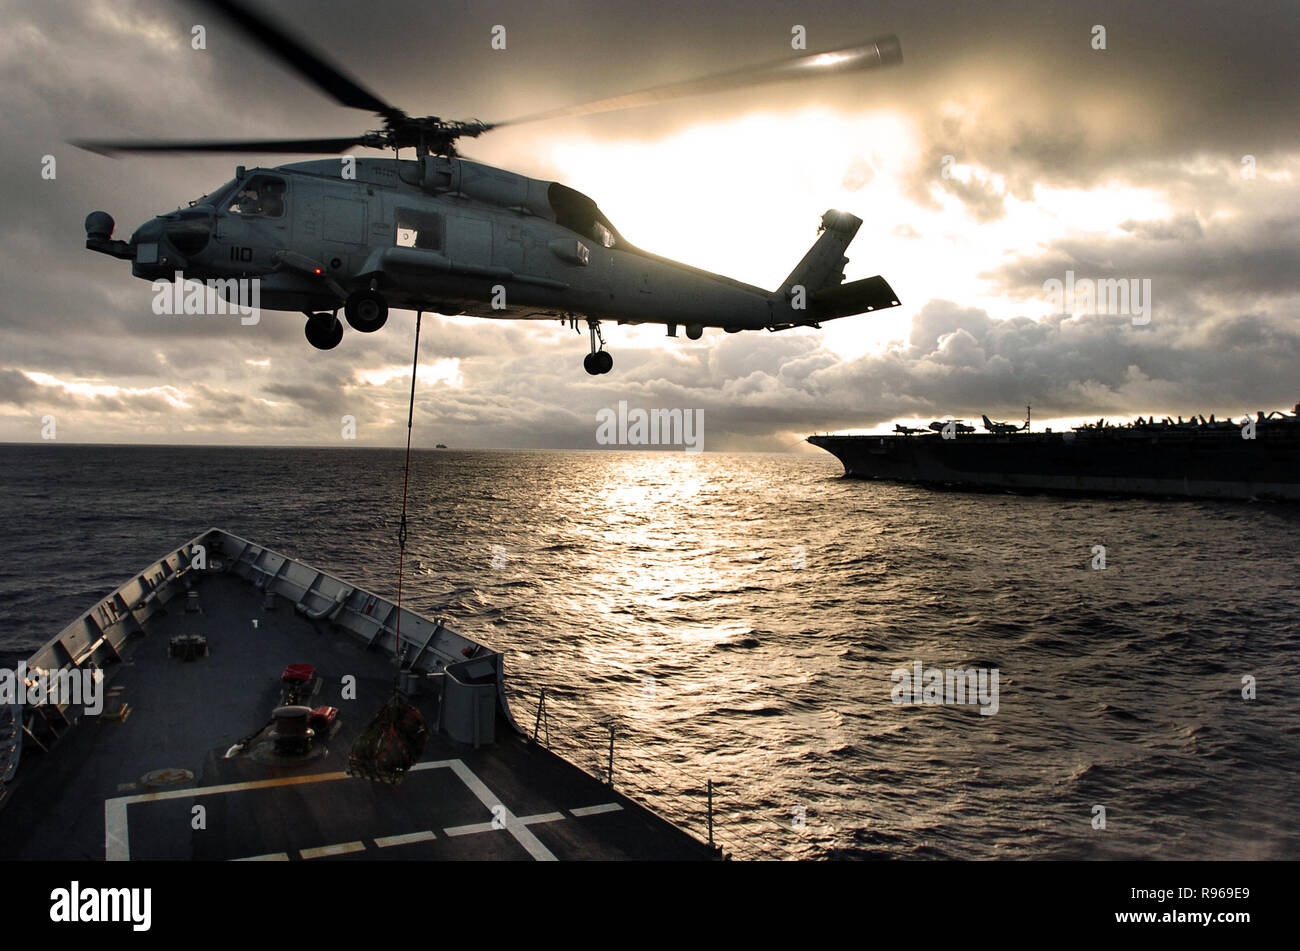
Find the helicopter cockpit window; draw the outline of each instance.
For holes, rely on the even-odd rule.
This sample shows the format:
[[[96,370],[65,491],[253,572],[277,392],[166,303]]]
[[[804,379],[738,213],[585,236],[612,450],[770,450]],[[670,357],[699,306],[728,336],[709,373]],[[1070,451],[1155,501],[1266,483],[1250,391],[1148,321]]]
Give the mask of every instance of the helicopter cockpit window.
[[[227,211],[245,216],[268,217],[280,217],[284,215],[286,183],[282,178],[266,175],[256,175],[240,185],[236,194],[227,207]]]
[[[438,251],[442,250],[442,217],[435,213],[398,208],[396,218],[396,235],[395,242],[396,246]]]
[[[236,183],[232,180],[227,182],[220,187],[188,203],[190,207],[206,204],[215,206],[219,206],[229,195]]]
[[[548,200],[556,215],[557,224],[595,241],[607,248],[613,247],[617,241],[612,225],[600,211],[592,199],[573,189],[558,183],[552,183],[548,190]]]

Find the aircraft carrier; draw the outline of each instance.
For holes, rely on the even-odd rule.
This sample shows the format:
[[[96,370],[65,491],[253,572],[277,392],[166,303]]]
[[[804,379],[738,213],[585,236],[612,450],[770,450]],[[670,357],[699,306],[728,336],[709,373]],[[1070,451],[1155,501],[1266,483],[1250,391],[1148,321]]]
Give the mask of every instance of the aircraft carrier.
[[[706,860],[727,857],[706,836],[696,835],[614,789],[614,734],[608,734],[610,773],[601,777],[578,767],[521,730],[506,699],[504,655],[394,603],[279,553],[214,527],[158,560],[94,605],[0,682],[0,860],[242,860],[277,861],[480,859]],[[359,766],[357,737],[378,736],[387,749],[411,725],[424,745],[398,770]],[[404,721],[377,734],[372,718],[381,709],[400,709]]]
[[[971,428],[932,424],[933,433],[894,435],[812,435],[807,441],[835,455],[843,463],[846,476],[981,490],[1300,501],[1300,407],[1293,416],[1274,413],[1240,421],[1145,419],[1123,426],[1098,423],[1061,432],[965,432]]]

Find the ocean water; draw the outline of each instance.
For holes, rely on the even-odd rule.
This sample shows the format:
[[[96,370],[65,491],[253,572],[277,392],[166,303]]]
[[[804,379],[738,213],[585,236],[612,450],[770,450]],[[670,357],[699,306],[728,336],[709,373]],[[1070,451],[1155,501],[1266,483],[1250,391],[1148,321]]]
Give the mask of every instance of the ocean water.
[[[673,819],[703,832],[707,782],[713,782],[715,836],[737,858],[1300,858],[1300,603],[1300,506],[974,494],[845,480],[832,456],[613,452],[420,451],[413,456],[406,598],[414,610],[447,617],[459,631],[506,651],[513,713],[531,730],[543,688],[551,743],[594,773],[606,769],[610,726],[615,732],[614,783]],[[54,445],[0,446],[0,664],[13,665],[135,571],[211,525],[223,527],[388,595],[395,594],[402,453],[388,450],[97,447]],[[894,670],[921,667],[997,670],[997,713],[982,715],[978,706],[894,703]],[[1245,677],[1253,678],[1255,699],[1242,698]]]

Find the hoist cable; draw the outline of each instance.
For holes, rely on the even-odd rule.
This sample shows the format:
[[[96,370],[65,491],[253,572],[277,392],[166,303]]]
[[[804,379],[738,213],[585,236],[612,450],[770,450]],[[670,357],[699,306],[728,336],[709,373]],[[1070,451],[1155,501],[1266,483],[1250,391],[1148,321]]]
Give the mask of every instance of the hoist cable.
[[[415,393],[418,373],[418,352],[422,313],[417,311],[414,346],[412,378],[408,414],[408,427],[404,468],[402,507],[398,533],[399,553],[397,588],[397,615],[395,627],[395,656],[398,660],[400,674],[400,633],[404,563],[404,558],[407,536],[407,514],[412,432]]]

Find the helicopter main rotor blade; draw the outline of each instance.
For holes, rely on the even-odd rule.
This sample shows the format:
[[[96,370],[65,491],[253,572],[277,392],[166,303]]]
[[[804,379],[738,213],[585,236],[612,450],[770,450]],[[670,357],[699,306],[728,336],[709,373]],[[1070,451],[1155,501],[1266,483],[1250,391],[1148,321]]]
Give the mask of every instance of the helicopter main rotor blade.
[[[387,103],[366,89],[321,55],[313,51],[283,29],[237,0],[193,0],[199,4],[220,12],[230,19],[252,40],[273,56],[302,76],[342,105],[365,110],[387,117],[404,116],[403,111]]]
[[[311,153],[337,154],[365,142],[364,137],[354,137],[345,138],[282,140],[245,140],[133,141],[73,140],[71,144],[89,151],[108,156],[123,152],[251,152],[304,154]]]
[[[678,98],[784,81],[822,77],[898,64],[902,62],[901,43],[892,33],[852,47],[809,53],[686,81],[651,88],[571,106],[559,108],[487,125],[493,128],[551,119],[581,116],[640,107]]]

